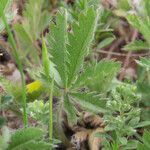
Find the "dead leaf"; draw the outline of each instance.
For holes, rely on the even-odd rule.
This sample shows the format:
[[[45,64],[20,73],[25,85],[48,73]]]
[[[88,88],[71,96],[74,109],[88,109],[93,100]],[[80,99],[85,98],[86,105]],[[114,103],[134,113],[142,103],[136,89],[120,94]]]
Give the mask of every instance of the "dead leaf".
[[[91,113],[86,112],[84,115],[84,119],[83,117],[85,123],[90,123],[92,127],[103,126],[104,125],[103,120],[100,116],[91,114]]]
[[[71,141],[74,145],[75,145],[76,149],[80,149],[81,148],[81,144],[83,144],[88,138],[89,133],[93,130],[86,129],[88,130],[84,129],[86,130],[77,132],[72,136]]]
[[[104,132],[104,129],[102,128],[98,128],[94,130],[89,134],[88,142],[90,150],[99,150],[101,145],[101,143],[103,140],[101,138],[97,137],[95,137],[95,134],[98,132]]]

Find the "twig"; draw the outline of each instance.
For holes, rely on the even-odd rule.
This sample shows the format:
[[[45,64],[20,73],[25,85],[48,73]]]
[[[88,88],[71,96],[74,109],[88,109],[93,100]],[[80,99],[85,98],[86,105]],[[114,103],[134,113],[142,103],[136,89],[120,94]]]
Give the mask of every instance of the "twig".
[[[119,80],[122,80],[124,77],[126,68],[128,67],[130,58],[132,54],[132,51],[129,51],[127,55],[122,69],[121,73],[119,77]],[[136,38],[138,34],[137,30],[135,30],[134,29],[133,34],[131,41],[134,41]]]
[[[109,50],[108,56],[105,58],[109,60],[111,58],[113,50],[125,39],[123,38],[118,39],[114,44],[113,44]]]
[[[110,54],[113,55],[118,56],[127,57],[127,54],[129,53],[125,53],[121,54],[123,53],[113,52],[102,50],[96,50],[96,52],[106,54],[112,53]],[[146,56],[150,56],[150,52],[146,52],[148,53],[134,54],[132,54],[132,57],[139,57]]]

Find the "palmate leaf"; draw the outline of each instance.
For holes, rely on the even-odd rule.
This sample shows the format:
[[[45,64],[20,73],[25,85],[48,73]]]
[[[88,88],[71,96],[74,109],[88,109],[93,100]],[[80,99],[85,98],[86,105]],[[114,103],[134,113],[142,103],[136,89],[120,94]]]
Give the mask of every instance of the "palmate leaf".
[[[18,150],[22,149],[23,146],[28,143],[34,140],[40,139],[43,135],[43,131],[42,130],[38,128],[30,127],[31,128],[22,129],[17,131],[12,135],[10,144],[9,145],[8,150]]]
[[[150,38],[149,40],[150,34],[150,29],[149,31],[150,25],[150,11],[149,9],[150,5],[150,1],[148,0],[142,0],[144,1],[140,1],[139,4],[141,4],[140,8],[142,8],[142,12],[141,10],[137,11],[137,14],[128,14],[126,17],[129,23],[141,33],[146,41],[147,42],[140,41],[136,41],[131,43],[124,47],[125,50],[132,50],[132,47],[134,51],[135,50],[146,49],[146,50],[150,48]]]
[[[115,62],[111,60],[103,60],[99,62],[96,66],[93,76],[93,78],[91,78],[87,84],[90,89],[96,91],[101,92],[99,93],[106,92],[109,90],[109,89],[112,83],[112,81],[116,76],[120,68],[120,64],[119,62]]]
[[[110,60],[103,60],[95,64],[94,64],[85,68],[83,72],[79,76],[76,81],[74,85],[73,84],[73,88],[86,86],[91,90],[93,90],[99,92],[107,92],[107,91],[112,83],[113,78],[114,79],[120,68],[120,64],[119,62],[115,62]]]
[[[69,61],[67,66],[68,76],[68,85],[69,87],[73,80],[74,82],[75,77],[79,70],[84,59],[84,56],[87,55],[89,47],[93,39],[95,30],[97,24],[97,20],[98,16],[96,11],[92,8],[94,7],[90,7],[85,14],[81,13],[79,16],[78,23],[74,22],[72,25],[72,32],[68,34],[68,40],[69,44],[67,46],[68,57],[68,61]]]
[[[142,33],[144,37],[148,44],[149,46],[150,44],[150,37],[149,39],[150,35],[150,29],[149,31],[150,25],[150,21],[147,19],[143,19],[136,15],[130,14],[126,16],[128,17],[127,18],[128,22],[140,32],[141,32],[141,35]]]
[[[100,98],[100,96],[93,92],[94,93],[71,93],[70,95],[75,103],[81,104],[79,105],[84,109],[91,111],[95,113],[102,113],[106,112],[105,107],[106,102],[105,100]]]
[[[96,68],[96,65],[94,66],[95,65],[91,65],[86,67],[85,68],[82,72],[83,73],[80,73],[72,88],[77,88],[82,87],[86,85],[87,85],[88,81],[93,79],[93,75]]]
[[[50,16],[46,10],[43,10],[43,8],[44,0],[28,0],[28,2],[26,4],[26,8],[23,13],[24,18],[23,23],[22,25],[33,41],[35,41],[38,37],[39,39],[39,37],[41,33],[48,25],[50,21]]]
[[[38,56],[37,50],[33,44],[33,42],[30,36],[25,30],[21,24],[15,24],[14,27],[15,32],[19,42],[18,44],[21,50],[19,50],[20,56],[24,62],[25,61],[25,59],[27,64],[28,62],[26,55],[27,56],[28,54],[28,57],[31,61],[32,62],[38,63],[39,59],[38,61],[39,57]],[[34,55],[34,60],[33,58]]]
[[[57,14],[56,19],[56,25],[52,23],[51,29],[51,33],[49,37],[50,51],[50,52],[53,57],[52,59],[55,64],[63,82],[63,86],[67,87],[68,85],[69,87],[73,80],[74,81],[75,77],[79,70],[83,61],[84,57],[88,52],[89,47],[93,38],[97,22],[97,13],[92,7],[87,10],[86,14],[80,13],[78,22],[73,22],[72,27],[72,31],[71,32],[67,32],[67,27],[66,14],[65,10],[62,11]]]
[[[49,36],[48,37],[49,44],[50,48],[50,54],[52,55],[52,59],[53,63],[55,63],[58,73],[59,72],[61,79],[63,83],[63,86],[66,87],[67,79],[66,60],[67,62],[66,53],[67,53],[66,50],[67,31],[67,23],[66,10],[62,10],[62,11],[57,13],[56,20],[56,24],[53,23],[50,28],[51,32]]]
[[[28,61],[24,62],[29,65],[29,62],[31,62],[33,66],[33,64],[39,64],[40,60],[39,59],[38,50],[39,50],[37,45],[36,44],[36,40],[39,39],[41,34],[45,29],[48,25],[50,21],[50,16],[48,13],[48,11],[44,10],[43,7],[44,0],[28,0],[26,3],[26,8],[23,12],[23,15],[22,24],[17,23],[17,24],[14,25],[14,28],[18,42],[18,44],[20,51],[20,56],[22,56],[23,61],[24,59]],[[27,56],[29,57],[26,57]]]

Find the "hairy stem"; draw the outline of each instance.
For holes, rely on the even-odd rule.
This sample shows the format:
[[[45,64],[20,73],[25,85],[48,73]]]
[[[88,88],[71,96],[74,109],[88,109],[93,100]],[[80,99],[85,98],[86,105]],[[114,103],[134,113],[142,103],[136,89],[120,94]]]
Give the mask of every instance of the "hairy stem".
[[[49,86],[50,93],[49,98],[49,138],[51,142],[53,138],[53,97],[54,81],[54,76],[53,76],[51,81],[49,69],[50,69],[50,63],[48,55],[48,53],[44,38],[42,40],[42,55],[44,74],[45,72],[47,82]]]
[[[69,147],[70,143],[65,134],[62,127],[62,116],[63,106],[64,96],[62,96],[59,106],[57,108],[57,127],[59,134],[58,132],[58,136],[64,145],[64,146]]]
[[[49,106],[49,136],[51,142],[53,138],[53,96],[54,82],[54,78],[53,76],[51,84],[50,93]]]
[[[13,36],[11,30],[9,26],[6,18],[3,12],[2,15],[2,19],[6,28],[6,29],[8,33],[9,39],[9,41],[11,45],[13,50],[13,54],[16,61],[16,63],[18,66],[18,68],[20,72],[21,76],[22,88],[21,93],[22,93],[23,109],[23,118],[24,126],[26,127],[28,126],[28,122],[27,109],[25,108],[27,108],[26,104],[27,106],[26,101],[26,86],[24,74],[23,70],[23,66],[19,57],[19,55],[17,51],[17,47]]]

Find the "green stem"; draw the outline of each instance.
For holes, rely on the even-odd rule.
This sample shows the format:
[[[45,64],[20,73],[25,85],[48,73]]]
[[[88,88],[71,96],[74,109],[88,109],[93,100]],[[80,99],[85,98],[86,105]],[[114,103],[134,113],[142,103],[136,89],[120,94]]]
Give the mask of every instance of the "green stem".
[[[70,145],[70,143],[66,136],[62,127],[62,116],[63,106],[64,96],[64,92],[61,98],[60,102],[57,108],[57,122],[56,123],[58,132],[57,133],[58,137],[62,142],[64,145],[64,146],[69,147]]]
[[[49,136],[51,142],[53,138],[53,96],[54,82],[54,78],[53,76],[51,84],[50,93],[49,106]]]
[[[50,92],[49,99],[49,130],[48,132],[50,141],[52,141],[53,137],[53,97],[54,81],[54,74],[51,81],[49,69],[50,69],[50,63],[48,55],[48,51],[46,46],[44,38],[42,38],[42,54],[43,66],[44,72],[46,76],[47,84],[48,82]]]
[[[2,19],[3,21],[9,36],[9,41],[13,49],[13,54],[16,61],[16,63],[18,66],[18,68],[20,72],[21,76],[22,88],[21,93],[22,93],[23,109],[23,118],[24,126],[27,127],[28,125],[28,120],[27,111],[26,106],[27,108],[26,104],[27,106],[26,101],[26,86],[25,79],[24,75],[23,68],[21,61],[19,57],[19,55],[17,51],[17,47],[13,36],[11,30],[9,26],[6,18],[3,12],[2,15]]]

